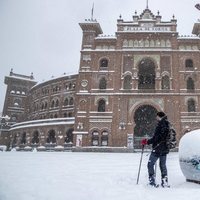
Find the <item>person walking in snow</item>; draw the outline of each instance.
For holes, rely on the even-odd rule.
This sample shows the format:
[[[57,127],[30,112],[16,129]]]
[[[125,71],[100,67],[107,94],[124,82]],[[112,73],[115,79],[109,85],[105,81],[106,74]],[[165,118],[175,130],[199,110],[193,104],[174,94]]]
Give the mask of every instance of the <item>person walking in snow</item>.
[[[146,138],[142,139],[141,143],[143,146],[149,144],[147,145],[152,144],[152,149],[148,162],[147,166],[148,170],[149,180],[149,184],[154,187],[156,187],[158,186],[155,181],[155,172],[154,167],[157,160],[159,159],[159,165],[161,172],[161,186],[164,187],[169,187],[168,184],[167,169],[166,165],[167,155],[169,152],[169,150],[166,144],[167,136],[169,132],[170,126],[170,124],[165,113],[163,112],[158,112],[156,118],[158,122],[154,133],[152,138],[148,139]]]

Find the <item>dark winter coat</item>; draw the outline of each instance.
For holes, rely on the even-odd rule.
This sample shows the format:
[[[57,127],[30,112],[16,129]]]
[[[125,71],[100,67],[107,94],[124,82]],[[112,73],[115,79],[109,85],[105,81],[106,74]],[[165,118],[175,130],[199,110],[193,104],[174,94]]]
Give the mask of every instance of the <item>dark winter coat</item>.
[[[166,139],[169,132],[169,121],[167,120],[167,116],[164,116],[158,123],[154,133],[153,137],[148,140],[147,142],[148,144],[152,144],[152,152],[154,152],[159,155],[164,155],[169,153],[169,150],[166,145]]]

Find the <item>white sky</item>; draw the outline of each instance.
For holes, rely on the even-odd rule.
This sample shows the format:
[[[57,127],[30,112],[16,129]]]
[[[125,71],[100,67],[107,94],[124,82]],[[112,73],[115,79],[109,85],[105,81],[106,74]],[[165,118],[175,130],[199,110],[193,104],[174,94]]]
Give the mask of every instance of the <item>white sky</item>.
[[[80,50],[82,38],[82,31],[78,24],[91,17],[91,9],[94,1],[94,16],[100,24],[104,33],[108,35],[114,35],[116,30],[116,22],[121,13],[123,20],[132,20],[132,16],[136,9],[139,15],[146,7],[146,0],[0,0],[0,91],[1,95],[0,102],[0,113],[3,108],[6,87],[4,84],[4,77],[9,74],[11,68],[13,68],[14,72],[29,75],[33,72],[34,76],[37,81],[48,80],[52,75],[59,76],[64,73],[75,73],[78,71],[80,58]],[[149,7],[155,15],[159,9],[163,21],[171,21],[173,13],[178,21],[178,31],[180,35],[191,35],[193,25],[200,16],[200,12],[193,6],[197,3],[200,3],[200,0],[149,0]]]

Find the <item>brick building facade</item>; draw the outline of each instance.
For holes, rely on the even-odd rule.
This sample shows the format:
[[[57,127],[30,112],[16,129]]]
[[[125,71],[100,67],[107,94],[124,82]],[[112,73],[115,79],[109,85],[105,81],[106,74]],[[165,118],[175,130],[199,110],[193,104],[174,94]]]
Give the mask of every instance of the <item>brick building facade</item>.
[[[39,84],[30,89],[27,104],[25,107],[27,115],[22,121],[27,121],[20,124],[16,124],[11,127],[10,134],[13,140],[15,134],[23,138],[23,131],[29,132],[29,138],[34,138],[34,130],[37,130],[38,141],[38,145],[43,146],[53,143],[64,147],[67,131],[70,130],[70,138],[73,146],[80,147],[107,147],[138,148],[141,137],[151,137],[156,124],[156,112],[161,110],[167,113],[169,119],[173,124],[177,132],[178,139],[188,131],[200,128],[200,110],[199,106],[200,98],[200,41],[199,34],[194,26],[193,33],[197,36],[187,37],[178,36],[177,27],[177,21],[173,15],[171,21],[163,22],[159,12],[155,15],[147,8],[139,15],[136,12],[131,21],[124,21],[121,16],[117,21],[117,30],[114,36],[102,36],[103,32],[99,23],[92,19],[79,24],[83,32],[79,73],[70,77],[62,77],[43,84]],[[72,94],[66,92],[63,96],[64,86],[64,82],[72,81],[74,85]],[[72,112],[66,109],[65,105],[65,94],[69,99],[73,96],[73,101]],[[44,95],[46,88],[51,88],[51,92]],[[4,114],[10,114],[7,107],[5,105]],[[54,110],[52,107],[53,102],[59,108]],[[41,124],[37,126],[36,123],[33,129],[34,120]],[[23,123],[27,123],[26,130],[22,127]],[[56,122],[51,124],[52,117]],[[29,143],[24,145],[31,145],[31,139]],[[59,125],[64,118],[67,118]]]
[[[200,128],[199,106],[200,82],[199,78],[200,68],[200,38],[196,36],[190,37],[182,37],[178,35],[177,28],[177,21],[173,15],[171,21],[163,22],[159,12],[155,15],[147,8],[139,15],[135,14],[131,21],[125,21],[120,17],[117,21],[117,30],[114,36],[102,36],[102,30],[100,24],[94,20],[88,20],[80,24],[83,34],[80,67],[77,83],[76,96],[76,113],[74,134],[82,141],[83,146],[97,145],[102,146],[106,145],[111,146],[125,147],[130,146],[138,147],[138,141],[143,137],[150,137],[155,127],[155,118],[156,112],[162,110],[167,113],[169,119],[176,128],[178,135],[178,139],[189,130]]]

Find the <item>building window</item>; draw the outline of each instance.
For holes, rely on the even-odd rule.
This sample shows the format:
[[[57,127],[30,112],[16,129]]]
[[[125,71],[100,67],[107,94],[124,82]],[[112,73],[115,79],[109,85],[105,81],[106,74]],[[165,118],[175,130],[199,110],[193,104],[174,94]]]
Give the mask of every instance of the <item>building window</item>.
[[[67,106],[69,103],[68,98],[65,98],[64,102],[64,106]]]
[[[69,90],[73,89],[72,88],[72,83],[70,81],[69,86]]]
[[[65,139],[65,143],[73,143],[73,133],[74,129],[72,128],[71,128],[67,130]]]
[[[45,104],[44,108],[47,109],[48,103],[46,101]]]
[[[99,146],[99,133],[96,131],[95,130],[92,134],[92,146]]]
[[[21,99],[14,99],[14,107],[21,107],[22,101]]]
[[[188,68],[193,68],[193,60],[191,59],[187,59],[185,62],[185,67]]]
[[[42,101],[41,110],[45,109],[44,108],[44,103]]]
[[[166,90],[170,89],[170,80],[168,76],[166,75],[162,77],[162,89]]]
[[[68,117],[73,117],[73,113],[71,112],[69,112],[68,115]]]
[[[105,112],[105,107],[106,103],[105,100],[101,99],[100,101],[99,99],[98,106],[98,112]]]
[[[138,89],[155,89],[155,67],[154,62],[149,59],[144,59],[140,62],[139,66],[139,70],[138,74],[139,80],[138,85]]]
[[[107,131],[103,131],[101,137],[101,146],[108,146],[108,132]]]
[[[54,131],[53,129],[49,131],[47,141],[45,142],[50,143],[56,143],[55,130]]]
[[[106,59],[101,59],[100,62],[100,68],[107,68],[108,66],[108,60]]]
[[[54,108],[55,104],[54,99],[51,103],[51,108]]]
[[[195,101],[194,99],[189,99],[188,102],[188,112],[196,112],[196,108]]]
[[[85,111],[86,109],[86,101],[85,100],[81,100],[79,106],[80,104],[79,109],[81,111]]]
[[[99,84],[99,89],[106,89],[107,87],[107,82],[105,77],[104,77],[100,79]]]
[[[32,144],[38,144],[39,142],[39,133],[40,132],[36,131],[33,133]]]
[[[55,107],[58,107],[59,105],[59,100],[57,98],[55,105]]]
[[[123,87],[125,89],[132,89],[132,77],[130,75],[127,75],[126,77],[125,75]]]
[[[23,132],[21,140],[21,144],[26,144],[26,132]]]
[[[12,145],[13,146],[15,146],[17,143],[17,135],[15,134],[13,138]]]
[[[190,91],[195,89],[195,87],[193,79],[190,77],[187,79],[187,90],[191,90]]]
[[[69,105],[74,105],[74,100],[72,96],[69,101]]]

